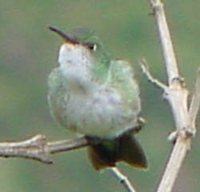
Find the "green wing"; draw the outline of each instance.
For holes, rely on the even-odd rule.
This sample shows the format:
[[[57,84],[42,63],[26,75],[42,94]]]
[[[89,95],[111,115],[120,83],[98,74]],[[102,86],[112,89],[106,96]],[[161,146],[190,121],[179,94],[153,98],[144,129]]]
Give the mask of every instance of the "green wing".
[[[64,115],[65,107],[66,103],[65,105],[66,90],[67,86],[66,83],[64,84],[63,78],[59,69],[60,68],[55,68],[50,74],[48,78],[48,102],[52,116],[56,119],[54,120],[58,121],[62,126],[65,126],[66,122],[65,113]]]
[[[128,112],[130,109],[130,112],[139,113],[141,109],[140,103],[139,92],[139,88],[137,83],[135,79],[134,80],[134,75],[133,70],[128,62],[123,60],[112,60],[110,66],[110,80],[111,86],[115,88],[119,93],[121,96],[124,103],[123,104],[125,107],[126,112]]]

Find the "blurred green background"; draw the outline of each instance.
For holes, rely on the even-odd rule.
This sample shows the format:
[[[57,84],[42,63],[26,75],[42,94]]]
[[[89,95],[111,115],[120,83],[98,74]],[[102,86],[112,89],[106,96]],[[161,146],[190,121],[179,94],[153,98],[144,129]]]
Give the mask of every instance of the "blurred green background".
[[[126,59],[133,63],[141,89],[141,94],[143,101],[143,115],[146,120],[146,125],[144,129],[138,136],[144,148],[149,160],[149,171],[139,171],[122,164],[118,165],[129,178],[139,192],[155,191],[171,149],[171,144],[167,142],[167,136],[173,130],[174,125],[170,110],[166,102],[162,98],[162,92],[148,82],[141,72],[138,62],[144,56],[150,64],[152,73],[162,81],[167,82],[153,18],[150,14],[149,0],[61,0],[57,1],[53,0],[46,1],[32,0],[14,0],[6,1],[0,0],[0,132],[0,141],[23,140],[38,133],[45,134],[51,140],[57,140],[71,137],[71,133],[58,126],[52,119],[49,113],[46,96],[47,92],[47,77],[52,68],[56,65],[57,52],[62,40],[47,30],[48,25],[56,26],[63,30],[68,31],[76,27],[83,27],[90,28],[97,32],[113,57]],[[81,192],[101,192],[125,191],[116,179],[112,177],[109,171],[98,173],[92,168],[87,158],[86,149],[75,151],[53,156],[54,165],[45,165],[35,161],[20,159],[0,159],[0,181],[1,191],[8,192],[55,192]],[[199,61],[200,39],[199,41],[200,27],[200,22],[199,1],[178,0],[174,1],[168,0],[166,6],[170,26],[182,75],[184,76],[189,89],[192,90]],[[200,187],[199,176],[200,170],[199,166],[200,158],[199,145],[200,147],[199,133],[192,144],[192,150],[186,160],[176,183],[174,191],[178,192],[199,191]]]

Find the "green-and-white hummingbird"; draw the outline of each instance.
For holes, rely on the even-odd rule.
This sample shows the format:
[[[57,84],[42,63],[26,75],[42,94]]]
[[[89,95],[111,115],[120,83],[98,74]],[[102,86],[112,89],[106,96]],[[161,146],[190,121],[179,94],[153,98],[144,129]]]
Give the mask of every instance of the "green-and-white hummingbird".
[[[70,130],[83,134],[88,140],[90,144],[88,148],[90,159],[95,169],[99,170],[108,167],[114,167],[118,161],[122,161],[139,168],[147,168],[147,161],[143,150],[138,142],[135,138],[134,133],[138,131],[141,126],[139,119],[139,115],[141,108],[138,85],[134,78],[133,70],[127,61],[121,60],[112,60],[105,50],[100,40],[95,35],[91,35],[85,38],[81,38],[77,36],[65,33],[51,26],[50,30],[54,31],[64,39],[64,43],[60,47],[58,58],[58,66],[52,70],[49,76],[48,81],[49,90],[48,97],[49,106],[53,115],[60,125]]]

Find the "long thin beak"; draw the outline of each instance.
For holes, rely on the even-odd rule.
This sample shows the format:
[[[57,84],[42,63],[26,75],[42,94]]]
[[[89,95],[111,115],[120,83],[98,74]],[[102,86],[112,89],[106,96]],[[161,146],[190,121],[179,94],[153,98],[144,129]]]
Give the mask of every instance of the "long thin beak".
[[[54,27],[49,26],[49,29],[54,32],[61,36],[65,41],[73,44],[79,44],[79,42],[77,38],[71,35],[67,34],[66,34],[60,30]]]

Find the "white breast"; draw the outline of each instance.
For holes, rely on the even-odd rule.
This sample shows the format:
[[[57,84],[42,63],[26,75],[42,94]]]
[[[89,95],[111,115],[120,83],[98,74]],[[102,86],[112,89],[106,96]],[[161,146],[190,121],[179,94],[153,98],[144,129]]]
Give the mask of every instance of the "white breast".
[[[74,95],[70,95],[68,99],[67,98],[66,115],[68,120],[68,124],[67,128],[82,133],[86,135],[90,135],[102,137],[114,137],[118,135],[126,130],[131,128],[137,122],[134,122],[136,118],[134,118],[134,114],[130,113],[130,114],[125,113],[122,106],[122,102],[120,96],[113,90],[109,90],[103,87],[101,87],[94,95],[86,96]]]

